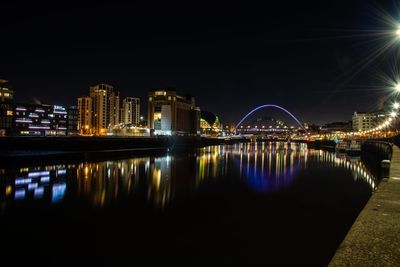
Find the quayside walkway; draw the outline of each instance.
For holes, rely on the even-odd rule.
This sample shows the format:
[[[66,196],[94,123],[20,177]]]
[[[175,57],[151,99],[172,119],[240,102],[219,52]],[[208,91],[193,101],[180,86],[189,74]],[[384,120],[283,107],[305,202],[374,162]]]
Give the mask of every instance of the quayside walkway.
[[[390,169],[389,179],[386,178],[381,181],[377,189],[361,212],[334,256],[329,265],[330,267],[343,266],[400,266],[400,150],[397,146],[393,145],[393,151]]]

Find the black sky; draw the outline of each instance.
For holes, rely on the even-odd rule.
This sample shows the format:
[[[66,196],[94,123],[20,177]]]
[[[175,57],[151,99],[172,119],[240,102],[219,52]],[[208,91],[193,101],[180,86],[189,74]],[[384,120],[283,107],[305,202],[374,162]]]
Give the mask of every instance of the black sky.
[[[123,96],[140,96],[145,104],[147,89],[157,87],[176,87],[179,93],[196,95],[200,108],[218,113],[224,121],[236,122],[251,108],[262,104],[273,103],[287,108],[303,121],[320,123],[339,120],[349,120],[354,110],[370,110],[376,107],[380,95],[375,92],[362,89],[376,85],[375,70],[385,66],[385,59],[378,60],[350,80],[354,66],[371,52],[371,47],[377,45],[364,37],[339,38],[344,35],[354,34],[381,26],[374,13],[377,5],[396,17],[394,3],[390,0],[386,3],[364,0],[350,1],[284,1],[261,5],[246,5],[202,6],[200,2],[177,6],[153,3],[146,5],[140,4],[109,2],[85,3],[59,2],[52,4],[26,4],[4,1],[0,5],[0,78],[9,79],[16,90],[16,101],[23,102],[36,98],[46,103],[68,105],[75,104],[77,96],[88,94],[88,86],[102,82],[111,83]]]

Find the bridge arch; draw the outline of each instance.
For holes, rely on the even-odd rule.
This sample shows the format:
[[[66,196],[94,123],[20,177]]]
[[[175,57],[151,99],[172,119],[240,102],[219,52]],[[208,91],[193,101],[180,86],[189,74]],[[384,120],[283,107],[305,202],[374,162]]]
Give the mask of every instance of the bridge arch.
[[[243,117],[236,126],[235,128],[238,129],[238,128],[243,121],[252,114],[257,111],[261,109],[270,107],[279,109],[283,111],[296,121],[297,124],[304,130],[306,130],[299,120],[290,112],[284,108],[280,106],[273,104],[266,104],[257,107],[252,110]]]

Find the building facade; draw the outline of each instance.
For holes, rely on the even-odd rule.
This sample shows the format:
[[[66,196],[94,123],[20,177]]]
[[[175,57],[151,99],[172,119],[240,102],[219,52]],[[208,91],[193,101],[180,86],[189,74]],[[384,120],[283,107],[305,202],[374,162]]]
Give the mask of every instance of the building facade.
[[[122,109],[122,118],[121,122],[125,124],[126,125],[132,125],[137,126],[139,125],[140,115],[140,99],[138,98],[128,97],[123,100]]]
[[[108,127],[109,128],[114,126],[120,123],[120,93],[116,91],[114,92],[112,92],[110,96],[110,112],[109,117],[110,115],[110,121]]]
[[[195,106],[195,97],[184,97],[177,94],[175,89],[157,89],[155,90],[151,90],[148,95],[148,126],[155,135],[196,135],[200,133],[200,109]]]
[[[77,107],[76,106],[72,106],[67,109],[67,135],[77,135],[78,133],[78,127],[79,111]]]
[[[107,113],[108,99],[107,95],[109,94],[108,90],[110,90],[110,87],[106,87],[102,85],[98,85],[90,87],[90,97],[92,98],[93,106],[92,111],[93,109],[93,119],[92,117],[93,125],[93,133],[97,135],[101,134],[106,132],[109,121],[109,116],[107,119]]]
[[[8,81],[4,80],[0,80],[0,136],[6,136],[13,126],[13,109],[14,91],[7,86]]]
[[[15,104],[14,107],[13,127],[10,134],[16,136],[65,136],[67,132],[67,112],[64,107],[57,105],[33,104]]]
[[[90,87],[90,96],[93,102],[93,130],[94,134],[99,135],[103,135],[107,133],[107,130],[111,128],[119,123],[119,114],[120,110],[119,103],[119,92],[114,91],[113,86],[105,84],[98,84]]]
[[[93,102],[92,98],[87,96],[83,96],[83,97],[78,98],[78,122],[77,129],[80,135],[81,134],[92,134],[93,132]]]
[[[14,99],[14,92],[8,85],[8,81],[6,80],[1,80],[0,78],[0,103],[12,103]]]
[[[348,132],[352,131],[353,127],[353,122],[351,121],[347,121],[345,122],[336,122],[328,123],[324,125],[321,127],[320,128],[321,131],[330,132]]]
[[[352,117],[352,127],[354,131],[363,131],[370,130],[376,127],[378,119],[377,114],[373,113],[363,112],[354,112],[353,116]]]

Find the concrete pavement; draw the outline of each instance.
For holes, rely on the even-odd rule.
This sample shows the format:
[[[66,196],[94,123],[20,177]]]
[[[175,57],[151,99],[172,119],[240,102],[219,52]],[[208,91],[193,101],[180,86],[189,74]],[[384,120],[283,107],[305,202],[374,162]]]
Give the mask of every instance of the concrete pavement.
[[[400,149],[394,145],[391,163],[389,179],[383,179],[358,217],[340,246],[329,265],[330,267],[343,266],[372,266],[376,267],[383,266],[400,266]]]

